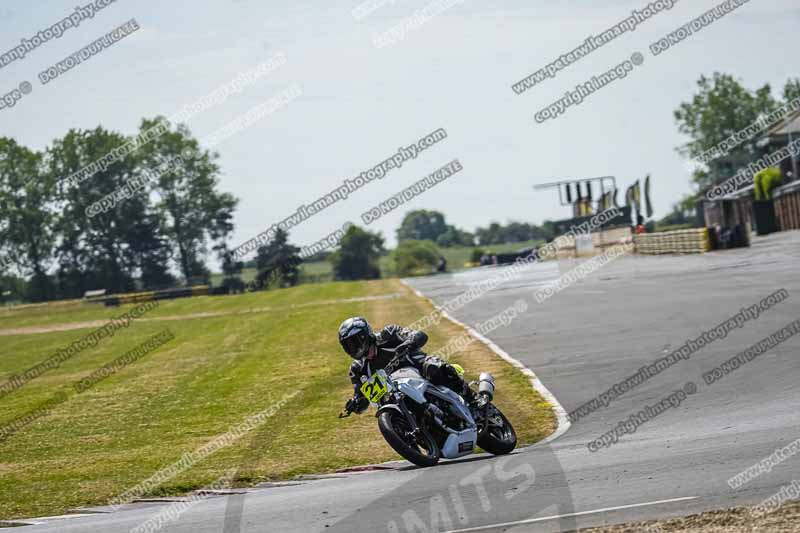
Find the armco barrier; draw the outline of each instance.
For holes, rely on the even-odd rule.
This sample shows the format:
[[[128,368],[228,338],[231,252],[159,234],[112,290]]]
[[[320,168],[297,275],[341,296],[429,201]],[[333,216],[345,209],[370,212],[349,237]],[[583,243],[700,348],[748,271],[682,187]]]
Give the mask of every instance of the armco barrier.
[[[115,294],[107,296],[88,298],[85,300],[95,303],[103,303],[107,306],[115,306],[138,303],[149,301],[171,299],[204,295],[210,294],[210,287],[206,285],[188,287],[155,291],[119,294]]]
[[[711,244],[707,227],[694,229],[679,230],[659,233],[641,234],[634,236],[635,252],[642,254],[705,253],[711,250]]]

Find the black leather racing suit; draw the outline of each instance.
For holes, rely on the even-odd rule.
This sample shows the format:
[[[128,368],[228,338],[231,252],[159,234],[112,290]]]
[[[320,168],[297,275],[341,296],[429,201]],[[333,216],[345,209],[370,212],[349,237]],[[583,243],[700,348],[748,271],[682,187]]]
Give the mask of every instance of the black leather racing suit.
[[[457,393],[469,399],[470,389],[452,366],[433,356],[428,356],[420,350],[427,343],[428,335],[422,332],[392,324],[386,326],[376,334],[377,340],[377,353],[374,359],[369,360],[365,357],[354,361],[350,367],[349,377],[354,387],[354,396],[352,401],[347,403],[355,406],[354,412],[358,413],[363,412],[370,404],[360,391],[362,376],[370,377],[375,371],[383,368],[394,359],[396,352],[387,349],[396,350],[401,353],[405,352],[399,359],[398,363],[393,367],[392,371],[402,368],[412,367],[418,370],[425,379],[438,386],[445,386]]]

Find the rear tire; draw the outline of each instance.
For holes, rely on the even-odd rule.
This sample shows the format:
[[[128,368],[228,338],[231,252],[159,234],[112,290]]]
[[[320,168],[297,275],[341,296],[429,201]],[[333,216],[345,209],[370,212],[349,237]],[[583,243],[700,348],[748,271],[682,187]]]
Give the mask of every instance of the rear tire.
[[[415,441],[412,443],[408,435],[410,428],[408,422],[403,414],[393,409],[381,413],[378,420],[379,429],[387,442],[398,454],[419,467],[429,467],[437,464],[440,458],[440,451],[437,444],[431,436],[424,428],[420,428],[420,432]]]
[[[510,453],[516,447],[517,439],[513,426],[504,415],[497,407],[490,403],[486,407],[487,411],[487,415],[490,419],[486,431],[482,436],[478,438],[477,443],[481,448],[490,453],[496,455],[501,455]],[[501,421],[503,425],[493,424],[492,418]]]

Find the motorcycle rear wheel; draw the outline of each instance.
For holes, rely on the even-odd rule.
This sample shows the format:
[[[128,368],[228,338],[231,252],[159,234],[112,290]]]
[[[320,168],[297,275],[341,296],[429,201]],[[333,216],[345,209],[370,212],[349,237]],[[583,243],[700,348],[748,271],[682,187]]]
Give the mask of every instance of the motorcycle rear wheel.
[[[495,455],[501,455],[510,453],[516,447],[517,439],[515,432],[511,424],[499,408],[490,403],[486,407],[487,410],[486,415],[489,419],[488,425],[484,433],[478,438],[477,443],[482,449]]]
[[[412,430],[404,415],[394,410],[389,410],[380,414],[378,421],[379,428],[387,443],[400,455],[417,466],[428,467],[437,464],[440,458],[440,449],[430,434],[422,427],[416,436],[412,434]]]

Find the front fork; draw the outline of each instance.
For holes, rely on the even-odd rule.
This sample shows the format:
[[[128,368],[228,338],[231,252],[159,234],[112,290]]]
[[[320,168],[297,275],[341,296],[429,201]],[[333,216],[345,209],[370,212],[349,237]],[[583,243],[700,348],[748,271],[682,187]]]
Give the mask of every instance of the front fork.
[[[402,414],[406,419],[409,425],[413,430],[414,437],[419,436],[421,430],[414,414],[409,411],[403,400],[403,395],[397,395],[394,397],[395,403],[388,403],[379,408],[376,414],[376,418],[383,412],[387,410],[396,410]]]
[[[473,416],[476,420],[477,424],[477,432],[479,437],[485,434],[488,427],[488,408],[489,404],[487,403],[481,407],[477,407],[472,410]]]

